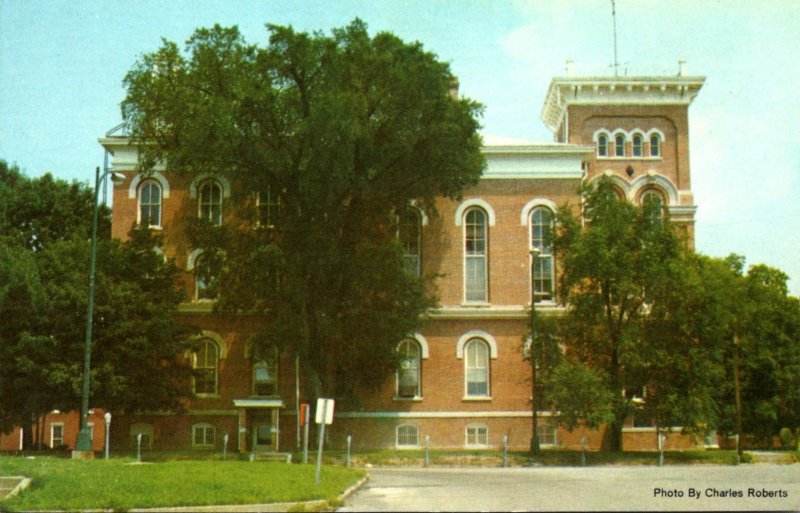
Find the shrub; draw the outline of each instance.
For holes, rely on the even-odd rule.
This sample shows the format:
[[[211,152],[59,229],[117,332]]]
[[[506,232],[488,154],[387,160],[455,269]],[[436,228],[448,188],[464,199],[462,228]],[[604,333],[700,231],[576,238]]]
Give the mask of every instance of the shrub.
[[[794,444],[794,436],[791,429],[784,427],[779,431],[779,437],[782,448],[789,449],[793,448]]]

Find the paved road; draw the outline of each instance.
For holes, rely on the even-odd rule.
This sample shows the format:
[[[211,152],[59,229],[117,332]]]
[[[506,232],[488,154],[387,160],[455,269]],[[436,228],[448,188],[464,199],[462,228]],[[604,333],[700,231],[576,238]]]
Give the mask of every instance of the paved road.
[[[602,511],[615,510],[658,511],[669,510],[743,510],[800,511],[800,465],[768,465],[714,466],[703,466],[552,468],[523,468],[497,469],[477,468],[445,469],[372,468],[368,471],[371,477],[367,485],[348,499],[340,511]]]

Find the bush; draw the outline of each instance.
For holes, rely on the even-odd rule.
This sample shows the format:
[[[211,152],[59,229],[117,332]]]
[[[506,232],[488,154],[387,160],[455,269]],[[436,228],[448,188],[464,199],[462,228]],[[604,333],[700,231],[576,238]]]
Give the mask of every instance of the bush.
[[[780,429],[779,436],[780,441],[782,449],[789,449],[793,448],[795,439],[791,429],[785,427]]]

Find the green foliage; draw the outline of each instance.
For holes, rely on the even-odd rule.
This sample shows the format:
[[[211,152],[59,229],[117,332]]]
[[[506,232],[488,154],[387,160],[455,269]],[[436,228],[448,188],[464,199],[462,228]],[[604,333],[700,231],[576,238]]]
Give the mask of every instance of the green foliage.
[[[413,201],[431,213],[437,196],[457,197],[464,188],[477,182],[484,166],[477,120],[482,108],[471,100],[454,98],[450,91],[456,81],[448,67],[417,43],[407,44],[388,32],[370,36],[364,23],[357,20],[329,34],[295,32],[292,28],[269,25],[269,44],[265,47],[247,44],[236,28],[197,29],[182,53],[176,44],[167,42],[156,52],[143,56],[125,78],[127,95],[122,107],[134,138],[150,143],[140,147],[140,166],[147,170],[157,161],[166,162],[171,172],[188,176],[210,173],[225,176],[231,183],[238,221],[218,228],[194,222],[189,228],[190,243],[218,255],[220,309],[263,314],[271,320],[266,330],[253,336],[254,345],[278,347],[299,355],[311,394],[349,395],[356,386],[379,386],[396,361],[395,346],[416,327],[421,315],[433,302],[431,279],[411,277],[403,272],[402,248],[396,243],[396,213]],[[253,192],[268,192],[280,202],[274,218],[254,231]]]
[[[582,423],[591,428],[596,428],[613,420],[613,397],[607,386],[607,378],[597,371],[579,363],[564,362],[552,370],[549,379],[550,393],[548,397],[553,405],[553,410],[559,412],[557,422],[571,431]]]
[[[792,449],[795,444],[795,437],[791,429],[784,427],[779,430],[779,436],[782,448],[787,449]]]
[[[79,409],[84,357],[89,262],[91,246],[86,234],[90,226],[94,196],[87,187],[48,178],[29,179],[17,171],[5,171],[0,186],[7,186],[6,207],[31,200],[32,190],[47,200],[58,198],[58,217],[26,219],[23,215],[38,216],[38,209],[7,208],[0,212],[0,225],[8,227],[0,241],[0,373],[0,430],[7,430],[14,426],[29,427],[32,420],[54,409],[67,411]],[[127,243],[103,239],[98,243],[91,381],[91,406],[112,409],[116,413],[157,409],[180,408],[181,401],[188,393],[188,369],[176,357],[184,347],[190,330],[173,325],[171,317],[182,297],[177,290],[177,269],[152,250],[160,243],[148,231],[133,231]]]

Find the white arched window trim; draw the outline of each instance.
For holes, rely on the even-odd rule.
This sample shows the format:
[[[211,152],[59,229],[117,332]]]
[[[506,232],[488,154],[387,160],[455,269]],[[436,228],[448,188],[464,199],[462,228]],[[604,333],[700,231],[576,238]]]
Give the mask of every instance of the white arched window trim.
[[[198,196],[198,188],[207,180],[212,180],[217,182],[220,186],[222,190],[222,198],[229,198],[231,191],[230,182],[224,177],[220,175],[209,173],[202,173],[194,178],[190,184],[189,189],[189,194],[191,199],[196,199]]]
[[[202,254],[204,250],[201,248],[195,248],[189,255],[187,259],[187,263],[186,270],[189,271],[193,271],[195,268],[197,260]]]
[[[421,359],[429,359],[429,346],[426,339],[419,333],[414,333],[409,337],[418,343],[420,347],[421,351]]]
[[[552,200],[538,198],[530,201],[522,208],[520,218],[520,225],[525,226],[529,225],[531,212],[538,207],[544,207],[549,209],[554,214],[557,212],[557,206]]]
[[[629,201],[631,197],[631,186],[629,182],[622,177],[614,173],[610,170],[605,170],[602,174],[592,179],[592,182],[599,179],[602,176],[609,178],[613,184],[617,186],[622,191],[625,196],[625,199]]]
[[[651,170],[644,175],[639,177],[632,182],[630,186],[630,197],[638,199],[641,193],[648,188],[654,188],[662,192],[667,202],[667,206],[679,205],[679,193],[677,189],[670,179]]]
[[[495,338],[490,334],[484,330],[476,329],[477,330],[472,330],[464,334],[459,338],[456,349],[456,355],[457,359],[463,359],[464,355],[464,348],[469,341],[475,338],[482,339],[488,344],[490,351],[490,359],[496,359],[498,347]]]
[[[612,138],[610,132],[606,129],[602,128],[597,130],[593,133],[592,139],[594,143],[597,143],[599,139],[600,135],[605,135],[608,139]]]
[[[129,199],[136,199],[138,196],[139,187],[142,182],[146,180],[154,180],[161,186],[162,194],[162,199],[168,199],[170,195],[170,188],[169,183],[165,177],[160,173],[155,171],[147,174],[137,174],[131,181],[128,192]]]
[[[462,227],[466,211],[471,208],[474,207],[480,208],[484,210],[488,219],[488,226],[495,226],[496,217],[494,211],[488,202],[479,198],[474,198],[463,201],[456,210],[455,215],[455,225]]]
[[[416,200],[412,200],[409,205],[412,208],[416,210],[420,217],[420,221],[422,226],[428,226],[429,220],[425,212],[418,204]]]
[[[649,130],[645,134],[649,142],[649,140],[650,136],[654,135],[658,135],[660,139],[660,142],[663,143],[665,139],[664,133],[660,130],[656,128],[653,128]]]
[[[223,338],[217,333],[212,331],[206,330],[202,330],[200,334],[199,334],[194,337],[196,340],[205,339],[210,339],[217,346],[218,352],[218,357],[220,361],[225,359],[227,355],[227,350],[225,342]]]

